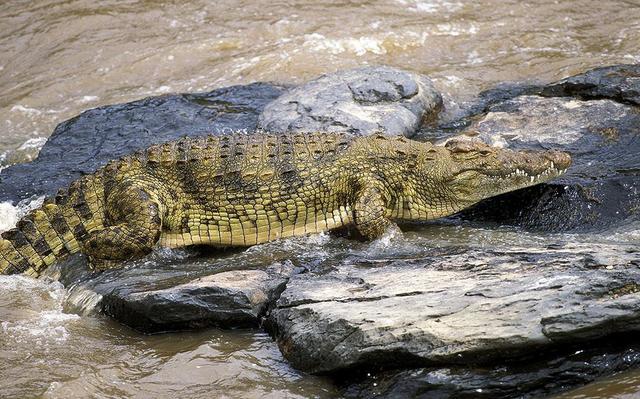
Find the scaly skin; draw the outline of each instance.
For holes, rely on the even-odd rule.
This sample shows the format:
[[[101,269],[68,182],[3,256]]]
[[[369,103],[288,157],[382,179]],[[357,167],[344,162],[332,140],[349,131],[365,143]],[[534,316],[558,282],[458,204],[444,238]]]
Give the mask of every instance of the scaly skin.
[[[93,174],[81,178],[23,218],[14,229],[4,232],[0,241],[0,273],[22,273],[37,276],[48,266],[71,253],[81,252],[89,256],[92,265],[98,269],[115,266],[125,260],[143,257],[155,246],[178,247],[199,244],[221,246],[249,246],[281,238],[322,232],[352,224],[367,240],[380,236],[394,220],[429,220],[453,214],[485,198],[546,181],[558,175],[570,165],[568,154],[553,151],[532,153],[496,149],[480,143],[451,141],[444,147],[380,135],[356,138],[342,134],[320,133],[304,135],[241,134],[216,137],[184,139],[155,146],[110,163]]]

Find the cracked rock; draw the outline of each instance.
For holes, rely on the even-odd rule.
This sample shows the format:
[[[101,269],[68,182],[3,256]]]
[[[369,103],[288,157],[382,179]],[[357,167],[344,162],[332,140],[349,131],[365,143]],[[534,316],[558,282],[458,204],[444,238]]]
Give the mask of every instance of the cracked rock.
[[[261,129],[276,132],[301,131],[345,131],[358,135],[367,135],[377,132],[382,132],[394,135],[412,136],[422,123],[434,119],[442,106],[442,99],[428,78],[424,76],[388,67],[365,67],[326,75],[290,90],[265,107],[259,118],[258,124]]]
[[[431,257],[429,249],[421,249],[409,259],[363,258],[345,260],[327,273],[310,273],[293,276],[270,315],[270,323],[284,356],[296,367],[314,373],[334,373],[340,370],[364,367],[403,367],[420,365],[485,363],[519,357],[566,342],[573,344],[604,337],[613,332],[640,331],[640,294],[632,289],[625,295],[610,295],[617,289],[640,279],[640,270],[633,265],[640,257],[638,253],[618,253],[618,246],[568,244],[557,249],[537,248],[506,248],[499,250],[474,248]],[[590,261],[593,250],[605,254],[615,265],[614,269],[594,268]]]

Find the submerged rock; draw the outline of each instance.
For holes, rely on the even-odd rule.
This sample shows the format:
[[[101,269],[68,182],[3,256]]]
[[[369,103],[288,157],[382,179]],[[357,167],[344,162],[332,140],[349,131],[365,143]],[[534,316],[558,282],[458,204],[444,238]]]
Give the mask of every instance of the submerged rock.
[[[259,127],[265,130],[277,132],[300,131],[327,131],[348,132],[359,135],[367,135],[377,132],[382,132],[390,134],[412,136],[423,122],[435,118],[442,105],[442,98],[433,86],[430,80],[425,76],[387,67],[367,67],[325,75],[293,89],[266,106],[259,119]]]
[[[532,358],[525,361],[514,363],[503,363],[499,365],[486,367],[474,367],[454,366],[443,368],[423,368],[408,370],[378,372],[372,371],[345,386],[344,398],[421,398],[438,399],[451,398],[488,399],[509,399],[513,398],[528,399],[545,397],[551,392],[559,392],[578,385],[584,385],[602,376],[640,366],[640,346],[625,340],[616,339],[615,342],[599,342],[597,348],[589,347],[573,351],[569,354],[545,356],[541,359]]]

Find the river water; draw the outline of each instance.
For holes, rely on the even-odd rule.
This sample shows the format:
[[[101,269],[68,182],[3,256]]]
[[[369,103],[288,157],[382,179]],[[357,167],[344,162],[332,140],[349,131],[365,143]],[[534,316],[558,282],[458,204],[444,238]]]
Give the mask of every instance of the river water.
[[[325,72],[364,65],[385,64],[430,75],[448,99],[447,108],[454,113],[481,90],[507,80],[554,80],[602,65],[640,62],[640,1],[514,1],[482,0],[471,2],[439,0],[328,1],[170,1],[4,0],[0,14],[0,166],[32,159],[56,124],[89,108],[171,92],[204,91],[228,85],[262,81],[299,83]],[[225,397],[336,397],[336,390],[326,379],[304,375],[288,367],[269,337],[260,332],[207,330],[189,333],[142,336],[98,315],[81,316],[66,310],[65,290],[57,284],[11,276],[0,278],[0,397],[163,397],[187,396],[195,398],[212,397],[212,392]],[[569,394],[565,398],[626,398],[640,394],[640,373],[632,371]],[[461,231],[454,226],[448,229],[427,228],[398,239],[412,241],[416,235],[454,242]],[[9,228],[20,209],[0,203],[0,229]],[[611,235],[626,244],[640,240],[639,228]],[[504,239],[500,233],[483,231],[483,242],[500,242]],[[519,231],[508,239],[529,241],[531,237]]]

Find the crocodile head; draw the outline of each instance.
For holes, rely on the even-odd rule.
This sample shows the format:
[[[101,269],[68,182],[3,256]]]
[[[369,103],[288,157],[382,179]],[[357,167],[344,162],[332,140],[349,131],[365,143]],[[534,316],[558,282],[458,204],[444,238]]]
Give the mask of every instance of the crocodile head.
[[[466,208],[484,199],[548,181],[564,173],[571,163],[571,155],[558,151],[517,151],[492,147],[482,142],[454,139],[442,147],[430,146],[416,166],[416,181],[421,181],[424,192],[431,192],[431,195],[414,204],[416,211],[401,212],[401,217],[415,218],[415,213],[427,213],[429,219],[449,215]]]

